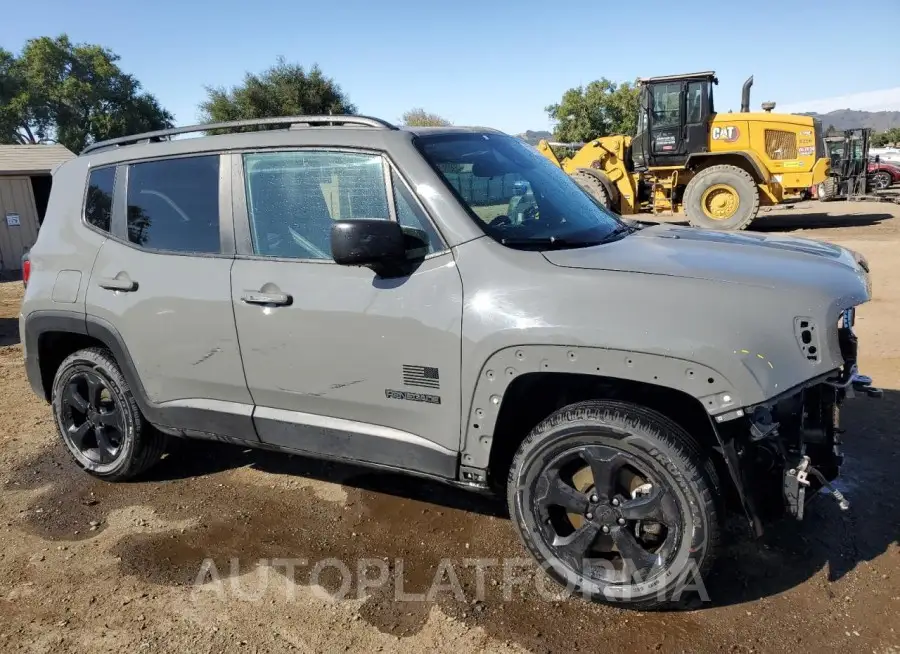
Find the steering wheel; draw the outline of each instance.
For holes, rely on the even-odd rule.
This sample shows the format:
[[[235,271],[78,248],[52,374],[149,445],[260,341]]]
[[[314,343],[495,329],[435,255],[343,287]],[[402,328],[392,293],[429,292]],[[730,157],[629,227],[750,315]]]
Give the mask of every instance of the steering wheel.
[[[500,227],[505,226],[513,224],[512,223],[511,219],[506,215],[498,215],[487,224],[491,227]]]
[[[525,208],[525,209],[522,213],[522,223],[530,221],[537,221],[540,217],[540,213],[538,207],[533,204]]]

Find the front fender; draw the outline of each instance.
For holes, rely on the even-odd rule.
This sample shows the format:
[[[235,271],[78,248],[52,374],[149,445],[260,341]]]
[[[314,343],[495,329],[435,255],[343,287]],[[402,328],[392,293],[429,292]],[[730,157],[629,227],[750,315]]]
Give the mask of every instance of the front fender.
[[[495,430],[505,393],[514,380],[524,374],[543,372],[591,375],[651,384],[683,392],[697,399],[711,416],[744,406],[733,384],[717,371],[702,364],[663,355],[584,346],[532,345],[509,346],[495,352],[485,361],[478,375],[467,420],[464,425],[461,447],[463,465],[475,468],[488,468]]]

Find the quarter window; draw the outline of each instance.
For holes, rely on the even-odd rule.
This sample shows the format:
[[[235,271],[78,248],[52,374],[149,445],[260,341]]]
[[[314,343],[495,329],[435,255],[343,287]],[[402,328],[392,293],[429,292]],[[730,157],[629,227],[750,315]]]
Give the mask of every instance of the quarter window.
[[[377,219],[390,220],[391,214],[385,178],[385,161],[381,155],[344,152],[302,151],[244,155],[245,184],[253,252],[259,255],[290,258],[331,260],[332,256],[330,242],[332,223],[336,220]],[[400,224],[422,226],[414,203],[398,195],[395,189]]]
[[[403,226],[422,230],[427,238],[429,253],[436,251],[440,238],[428,219],[414,199],[409,189],[396,173],[392,169],[392,184],[394,192],[397,216],[398,222]]]
[[[115,176],[115,167],[107,167],[92,170],[90,174],[85,205],[85,218],[88,223],[101,230],[109,232],[111,223],[113,193]]]
[[[219,166],[219,155],[173,159],[134,164],[129,168],[127,199],[127,228],[129,241],[144,248],[179,252],[220,253],[218,190]]]

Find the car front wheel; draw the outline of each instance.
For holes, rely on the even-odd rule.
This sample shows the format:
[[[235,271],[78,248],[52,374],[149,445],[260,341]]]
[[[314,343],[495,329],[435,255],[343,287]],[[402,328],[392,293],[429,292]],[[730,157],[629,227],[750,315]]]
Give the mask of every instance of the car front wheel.
[[[712,461],[702,455],[699,445],[682,428],[663,415],[634,404],[615,401],[589,401],[562,408],[538,425],[521,445],[515,457],[508,481],[509,510],[523,543],[550,576],[570,590],[596,601],[645,609],[658,608],[680,602],[686,589],[702,590],[702,578],[711,565],[719,539],[718,481]]]

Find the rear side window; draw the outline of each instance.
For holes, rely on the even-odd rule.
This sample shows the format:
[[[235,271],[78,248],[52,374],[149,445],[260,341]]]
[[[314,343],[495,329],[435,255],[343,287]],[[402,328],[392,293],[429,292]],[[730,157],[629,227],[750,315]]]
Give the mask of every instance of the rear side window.
[[[115,175],[115,166],[91,170],[89,177],[88,188],[85,203],[85,218],[88,223],[101,230],[109,232],[111,223],[113,192]]]
[[[144,248],[179,252],[220,253],[218,190],[219,155],[213,155],[148,162],[130,165],[128,177],[127,202],[127,228],[129,241]]]

